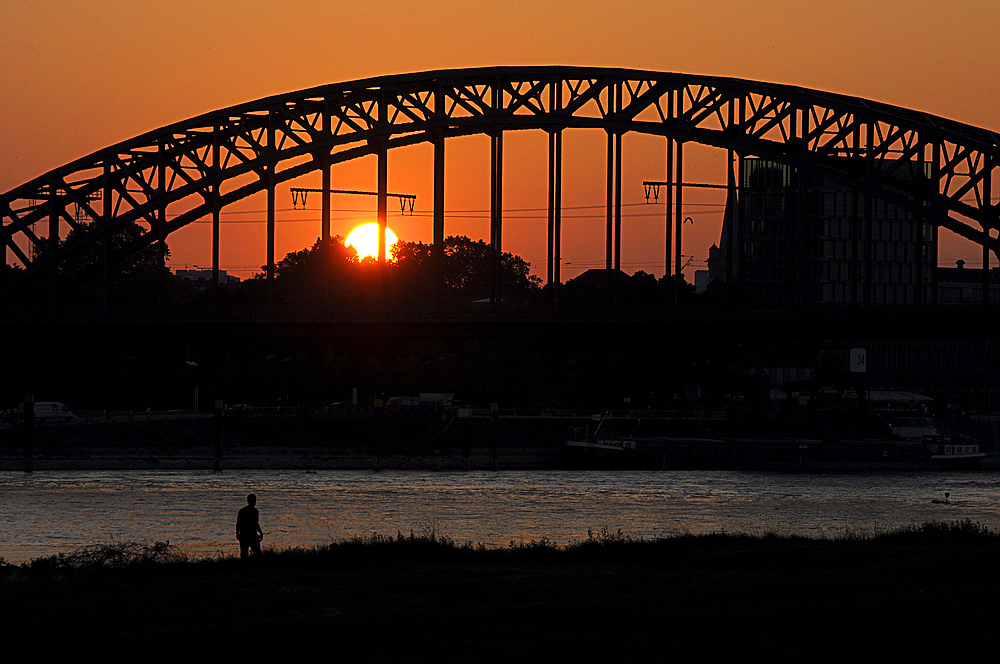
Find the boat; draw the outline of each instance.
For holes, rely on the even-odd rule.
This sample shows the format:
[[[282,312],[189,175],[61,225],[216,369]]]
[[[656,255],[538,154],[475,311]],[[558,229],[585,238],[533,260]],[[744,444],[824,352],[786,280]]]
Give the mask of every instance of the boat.
[[[929,453],[929,461],[932,466],[963,467],[978,467],[986,456],[985,452],[980,452],[978,443],[970,439],[965,439],[961,437],[957,440],[953,440],[942,437],[940,439],[926,442],[926,446]]]
[[[595,467],[614,467],[622,465],[624,459],[637,449],[637,444],[634,439],[621,437],[599,437],[600,431],[605,421],[612,418],[609,412],[602,415],[595,415],[590,418],[598,423],[592,432],[589,424],[583,427],[572,428],[572,438],[564,442],[564,448],[567,453],[569,466]]]
[[[575,448],[598,450],[619,451],[632,450],[636,449],[636,441],[632,440],[622,439],[620,440],[584,441],[572,440],[565,441],[565,446]]]
[[[900,418],[892,423],[893,434],[904,440],[920,442],[924,445],[930,466],[943,467],[978,467],[986,456],[986,452],[981,452],[977,441],[963,435],[953,438],[941,434],[938,430],[933,418],[924,416]]]

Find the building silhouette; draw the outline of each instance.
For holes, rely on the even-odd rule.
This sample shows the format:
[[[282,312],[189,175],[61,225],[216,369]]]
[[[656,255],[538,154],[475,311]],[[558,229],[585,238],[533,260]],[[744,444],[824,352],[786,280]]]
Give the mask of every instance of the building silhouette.
[[[739,177],[738,202],[735,220],[729,213],[725,216],[720,246],[710,249],[709,260],[710,277],[730,281],[725,273],[729,249],[725,238],[734,237],[735,248],[734,262],[739,295],[744,302],[780,305],[827,304],[905,305],[933,302],[937,231],[927,218],[917,218],[912,211],[881,199],[870,197],[848,186],[777,162],[754,158],[743,159]],[[927,169],[918,165],[916,173]]]
[[[918,218],[911,210],[865,194],[848,186],[766,159],[745,158],[738,176],[737,200],[727,207],[720,243],[709,248],[709,278],[732,282],[731,296],[744,305],[799,306],[855,305],[865,307],[982,306],[984,283],[989,283],[988,304],[1000,304],[1000,269],[968,269],[962,260],[953,267],[937,267],[937,230],[929,218]],[[1000,407],[1000,344],[994,338],[930,338],[903,334],[896,338],[867,338],[861,325],[854,345],[868,349],[868,368],[864,383],[866,389],[893,395],[916,393],[939,409],[948,406],[989,412]],[[740,344],[741,361],[766,379],[771,403],[820,404],[824,394],[843,394],[839,370],[823,363],[823,358],[845,353],[851,344],[802,339],[797,341],[746,340]],[[728,239],[733,238],[732,280],[726,272],[730,261]],[[910,173],[927,174],[927,166],[919,164]]]

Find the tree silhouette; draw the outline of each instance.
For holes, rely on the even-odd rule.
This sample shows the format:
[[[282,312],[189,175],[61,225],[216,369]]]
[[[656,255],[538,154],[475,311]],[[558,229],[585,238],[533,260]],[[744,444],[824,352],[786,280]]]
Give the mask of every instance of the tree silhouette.
[[[343,237],[335,236],[326,241],[317,238],[312,247],[289,253],[275,264],[274,285],[276,303],[287,306],[316,306],[336,308],[358,306],[370,301],[374,296],[380,274],[377,262],[373,259],[359,260],[355,247],[346,245]],[[266,280],[267,268],[263,267],[240,287],[241,294],[234,297],[235,301],[245,304],[264,304],[267,296]]]
[[[132,221],[110,234],[107,254],[112,263],[108,264],[109,296],[115,305],[131,305],[150,304],[156,301],[161,278],[173,288],[176,279],[165,266],[161,267],[159,243],[153,242],[134,252],[124,253],[126,247],[138,241],[150,231]],[[59,269],[62,282],[76,287],[69,291],[71,298],[79,303],[95,303],[101,300],[101,276],[103,271],[104,251],[103,242],[92,242],[62,261]],[[84,224],[79,228],[72,229],[63,242],[70,243],[89,233],[91,224]],[[164,247],[164,260],[170,257],[169,245]]]
[[[489,296],[492,290],[493,248],[482,240],[473,240],[465,236],[450,236],[445,239],[443,268],[445,285],[447,289],[475,297]],[[434,246],[421,243],[399,242],[395,245],[395,271],[399,281],[417,285],[426,291],[433,284]],[[499,286],[503,296],[529,294],[539,290],[542,281],[530,272],[530,264],[520,257],[508,252],[502,252],[500,260]]]

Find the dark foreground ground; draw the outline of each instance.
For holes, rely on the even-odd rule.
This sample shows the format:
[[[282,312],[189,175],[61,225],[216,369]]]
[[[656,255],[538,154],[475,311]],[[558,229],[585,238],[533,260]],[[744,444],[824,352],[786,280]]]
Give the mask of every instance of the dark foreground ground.
[[[167,550],[119,545],[0,570],[3,652],[34,658],[60,656],[101,660],[196,661],[253,654],[253,661],[435,661],[490,662],[543,661],[633,661],[651,656],[657,661],[907,661],[995,661],[1000,643],[1000,536],[969,522],[921,528],[867,539],[818,540],[714,535],[635,543],[608,533],[564,550],[538,543],[485,551],[422,538],[337,543],[328,550],[269,553],[255,566],[231,559],[173,563]]]

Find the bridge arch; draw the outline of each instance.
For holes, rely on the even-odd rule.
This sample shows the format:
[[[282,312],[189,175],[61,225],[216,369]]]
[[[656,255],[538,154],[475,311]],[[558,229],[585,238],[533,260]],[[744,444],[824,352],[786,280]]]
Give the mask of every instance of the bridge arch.
[[[1000,166],[1000,138],[996,132],[877,102],[798,87],[727,78],[625,69],[573,67],[499,67],[413,73],[332,84],[275,96],[216,111],[143,134],[60,167],[0,195],[0,241],[21,268],[0,282],[0,296],[43,274],[53,274],[62,260],[91,247],[104,246],[106,263],[158,242],[162,248],[169,234],[194,221],[211,216],[214,222],[213,268],[218,270],[218,218],[223,207],[262,190],[268,192],[268,267],[273,275],[274,193],[276,185],[315,171],[323,172],[323,191],[329,191],[330,165],[368,155],[378,155],[379,223],[386,223],[386,151],[424,141],[434,144],[434,243],[440,248],[444,237],[444,166],[446,138],[475,134],[491,135],[493,162],[491,242],[498,251],[502,241],[502,161],[504,132],[536,128],[549,133],[549,280],[559,281],[561,139],[564,128],[604,129],[608,137],[608,192],[607,267],[618,267],[620,255],[621,136],[629,131],[667,138],[669,162],[680,164],[683,144],[693,142],[729,150],[732,155],[761,157],[840,183],[863,194],[887,201],[982,246],[985,261],[1000,248],[1000,209],[992,194]],[[112,257],[106,250],[111,233],[135,221],[150,229]],[[323,201],[323,235],[329,235],[329,195]],[[65,229],[79,230],[68,242]],[[171,205],[184,210],[168,217]]]

